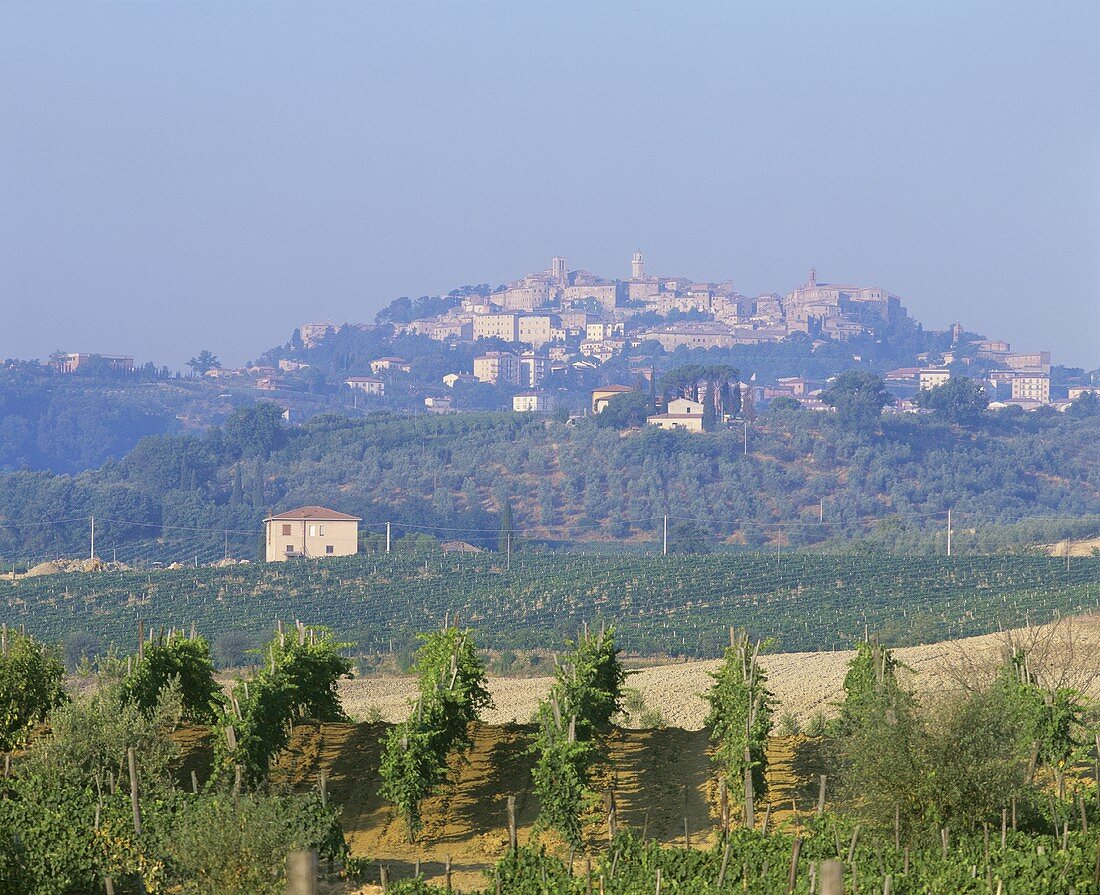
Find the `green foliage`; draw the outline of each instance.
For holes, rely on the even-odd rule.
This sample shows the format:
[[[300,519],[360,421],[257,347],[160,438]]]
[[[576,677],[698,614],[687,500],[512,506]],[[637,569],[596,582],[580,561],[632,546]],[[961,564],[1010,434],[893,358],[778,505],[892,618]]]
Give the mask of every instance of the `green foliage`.
[[[996,822],[1012,796],[1027,801],[1029,697],[1025,699],[1002,679],[990,688],[976,688],[962,696],[938,698],[933,706],[922,707],[897,679],[898,662],[879,645],[863,643],[851,663],[845,679],[845,700],[835,730],[838,738],[835,749],[841,783],[851,812],[879,830],[893,829],[897,813],[904,837],[931,836],[944,827],[973,830]]]
[[[845,698],[840,707],[838,730],[842,735],[862,725],[873,725],[885,718],[896,718],[911,711],[914,704],[911,694],[902,687],[898,679],[897,672],[902,667],[889,650],[876,643],[864,641],[857,645],[856,654],[849,663],[843,684]]]
[[[214,673],[208,642],[200,637],[190,639],[177,632],[172,633],[142,645],[142,656],[133,666],[131,673],[122,685],[122,698],[136,703],[141,710],[147,713],[155,708],[161,691],[173,680],[178,680],[182,699],[184,720],[196,723],[210,723],[215,719],[217,699],[221,689],[214,679]]]
[[[236,796],[221,791],[185,799],[176,815],[161,829],[163,855],[180,895],[205,895],[214,891],[220,895],[279,895],[286,891],[285,870],[287,854],[296,849],[316,849],[321,859],[340,859],[347,851],[339,825],[337,808],[324,805],[316,791],[303,795],[271,793]]]
[[[821,394],[822,401],[836,410],[838,420],[841,425],[861,434],[872,432],[878,425],[883,408],[895,402],[886,390],[882,377],[869,371],[849,370],[836,377]]]
[[[67,699],[63,685],[65,671],[64,664],[56,653],[31,637],[5,627],[0,637],[0,751],[9,751],[23,740],[33,726],[43,721],[52,708]]]
[[[113,874],[118,879],[143,871],[154,885],[163,878],[163,864],[147,843],[134,837],[129,796],[127,749],[135,749],[143,802],[147,812],[171,806],[172,800],[169,766],[179,751],[167,736],[181,717],[178,687],[165,688],[154,711],[148,715],[120,697],[118,687],[109,687],[84,699],[56,708],[50,716],[51,734],[35,740],[19,762],[0,799],[0,842],[19,842],[13,851],[0,847],[0,889],[4,895],[53,895],[100,890],[102,875]],[[5,876],[16,881],[4,889]]]
[[[447,777],[449,756],[470,746],[469,727],[492,702],[486,684],[484,664],[478,656],[471,632],[450,626],[436,632],[418,635],[421,642],[412,667],[418,682],[418,697],[412,704],[409,718],[388,732],[380,765],[381,793],[397,807],[405,822],[411,838],[421,827],[420,804]]]
[[[272,402],[257,402],[235,410],[221,428],[221,441],[223,449],[232,457],[267,457],[286,442],[287,433],[282,418],[282,409]]]
[[[617,394],[609,400],[603,410],[594,417],[597,426],[619,430],[639,427],[645,425],[647,417],[654,413],[654,402],[648,394],[637,392]]]
[[[538,732],[530,750],[536,757],[532,781],[540,804],[539,825],[557,830],[570,842],[580,845],[582,832],[581,813],[594,796],[588,789],[590,766],[603,754],[598,735],[609,726],[612,716],[621,709],[625,673],[619,660],[612,627],[597,633],[584,630],[570,653],[557,662],[555,680],[548,698],[540,703],[537,716]]]
[[[211,892],[272,895],[285,890],[284,869],[287,853],[294,848],[317,848],[323,857],[340,858],[346,851],[335,808],[323,805],[319,794],[293,795],[282,793],[235,795],[211,788],[197,796],[175,789],[172,772],[180,752],[170,737],[182,717],[182,693],[173,678],[150,711],[144,711],[115,684],[73,703],[56,708],[50,717],[51,733],[35,740],[0,793],[0,894],[5,895],[58,895],[103,891],[103,878],[110,875],[118,892],[136,892],[138,875],[149,893],[175,892],[187,895]],[[134,833],[126,752],[132,748],[136,754],[143,830],[140,837]]]
[[[195,618],[204,632],[241,632],[251,644],[267,638],[259,620],[286,615],[309,617],[319,611],[365,654],[393,652],[403,663],[418,630],[444,622],[448,611],[479,620],[479,643],[487,649],[537,650],[574,634],[579,623],[598,625],[614,611],[617,642],[628,651],[646,655],[715,656],[726,647],[729,618],[763,637],[780,637],[785,651],[841,649],[862,636],[865,624],[898,646],[980,634],[1025,624],[1028,618],[1094,610],[1100,579],[1100,557],[1061,558],[1037,554],[920,556],[861,551],[837,554],[785,551],[779,557],[772,551],[717,551],[704,555],[574,554],[523,550],[506,570],[496,553],[336,557],[313,564],[260,564],[140,573],[115,572],[42,576],[11,583],[0,579],[0,601],[20,600],[29,630],[44,640],[60,640],[68,630],[86,630],[93,621],[104,643],[130,643],[139,619],[164,626]],[[157,599],[136,606],[132,596],[152,581]],[[78,607],[74,613],[56,611],[58,605]],[[250,662],[266,663],[260,652]]]
[[[743,786],[746,771],[751,771],[753,791],[758,799],[766,792],[767,738],[772,725],[771,693],[766,689],[767,677],[758,660],[761,644],[750,645],[747,634],[739,633],[725,651],[721,668],[711,675],[716,681],[706,695],[710,707],[706,721],[713,747],[713,760],[731,787]]]
[[[202,349],[197,356],[193,357],[187,361],[187,366],[191,368],[193,374],[200,377],[204,375],[209,371],[221,368],[221,364],[217,357],[207,349]]]
[[[960,423],[973,423],[979,419],[988,406],[989,400],[984,388],[980,383],[966,377],[953,377],[946,382],[931,389],[923,389],[917,392],[914,401],[919,407],[931,410],[939,417],[951,422]]]
[[[271,761],[289,743],[289,729],[295,722],[308,718],[325,722],[347,720],[339,701],[336,689],[337,680],[351,674],[351,662],[339,653],[340,646],[328,633],[299,624],[293,634],[288,635],[281,630],[269,644],[265,652],[268,662],[252,679],[239,685],[231,695],[225,697],[215,730],[215,777],[227,780],[235,779],[235,767],[240,766],[245,785],[254,788],[266,778]]]
[[[1026,652],[1012,647],[1002,666],[997,683],[1014,717],[1022,743],[1037,750],[1036,758],[1039,763],[1051,766],[1058,775],[1064,773],[1078,749],[1087,743],[1081,737],[1084,708],[1081,694],[1071,688],[1061,686],[1049,691],[1043,688],[1031,670]]]

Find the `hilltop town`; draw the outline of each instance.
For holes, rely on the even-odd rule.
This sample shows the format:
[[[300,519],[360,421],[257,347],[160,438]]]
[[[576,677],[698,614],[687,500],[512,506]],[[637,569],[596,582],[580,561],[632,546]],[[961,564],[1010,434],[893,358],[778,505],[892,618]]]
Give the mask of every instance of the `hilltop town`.
[[[648,273],[643,253],[634,253],[628,279],[610,279],[585,270],[570,270],[564,257],[553,257],[549,267],[499,287],[467,286],[443,296],[395,299],[371,324],[304,323],[285,347],[267,352],[261,363],[239,370],[210,369],[205,374],[227,382],[249,377],[258,390],[271,392],[289,408],[311,369],[324,374],[329,385],[342,385],[355,407],[389,406],[443,412],[467,409],[511,409],[517,412],[550,412],[563,405],[572,414],[597,409],[590,392],[598,388],[657,392],[654,381],[663,373],[687,362],[729,363],[740,372],[745,406],[759,407],[781,396],[813,410],[829,409],[820,396],[829,378],[845,369],[865,367],[881,374],[898,410],[916,410],[915,395],[963,374],[981,384],[993,409],[1012,407],[1033,410],[1050,404],[1061,410],[1095,383],[1080,371],[1055,371],[1049,350],[1014,351],[1008,342],[968,332],[959,323],[944,331],[925,331],[908,313],[900,297],[879,286],[825,283],[811,270],[804,284],[788,292],[746,296],[730,282],[714,283]],[[369,343],[376,356],[358,357]],[[333,356],[336,343],[343,345],[343,355]]]

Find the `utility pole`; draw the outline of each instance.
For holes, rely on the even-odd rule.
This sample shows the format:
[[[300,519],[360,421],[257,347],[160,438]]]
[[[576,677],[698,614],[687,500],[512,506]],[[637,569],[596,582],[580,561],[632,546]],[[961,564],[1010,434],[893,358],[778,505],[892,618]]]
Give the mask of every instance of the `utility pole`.
[[[667,556],[668,548],[668,519],[667,514],[663,516],[663,545],[662,554]]]
[[[823,523],[824,515],[824,501],[822,497],[819,502],[819,523]]]
[[[743,424],[744,428],[743,435],[743,452],[746,457],[748,453],[748,420],[743,418]]]
[[[952,554],[952,540],[953,536],[952,519],[952,511],[950,508],[947,512],[947,555],[949,558]]]
[[[94,560],[95,556],[95,527],[94,514],[90,518],[90,559]]]
[[[391,523],[387,521],[386,526],[386,554],[390,553],[391,549]]]

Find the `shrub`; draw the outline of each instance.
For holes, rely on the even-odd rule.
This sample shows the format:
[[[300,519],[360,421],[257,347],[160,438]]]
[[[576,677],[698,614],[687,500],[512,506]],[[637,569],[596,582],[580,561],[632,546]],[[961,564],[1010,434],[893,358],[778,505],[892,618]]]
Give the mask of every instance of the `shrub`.
[[[143,644],[141,655],[122,685],[121,694],[123,699],[134,702],[144,713],[151,713],[155,707],[161,692],[172,680],[179,680],[184,720],[197,723],[210,723],[216,718],[216,701],[221,688],[215,681],[207,641],[201,637],[189,639],[181,634],[170,634],[166,637]]]
[[[409,718],[389,731],[385,742],[380,771],[382,782],[381,794],[396,806],[404,819],[411,839],[421,828],[420,804],[448,775],[447,759],[452,752],[465,750],[470,745],[469,726],[492,701],[486,686],[484,665],[478,654],[471,632],[453,626],[419,637],[421,644],[411,667],[418,677],[418,698],[413,701]]]
[[[706,721],[714,747],[713,757],[728,785],[739,786],[743,784],[747,773],[751,773],[754,797],[761,797],[766,789],[767,737],[772,725],[771,693],[766,689],[766,674],[758,662],[761,643],[750,648],[747,634],[741,633],[735,637],[731,635],[731,645],[725,650],[723,664],[712,676],[716,682],[705,696],[710,705]]]
[[[63,686],[65,670],[64,665],[56,653],[32,638],[4,627],[0,642],[0,750],[9,751],[23,740],[33,726],[45,720],[50,710],[67,699]]]
[[[581,812],[593,796],[588,789],[590,767],[602,752],[596,740],[600,731],[608,726],[613,715],[620,709],[625,675],[618,657],[613,628],[606,628],[595,634],[585,630],[570,654],[557,663],[556,677],[548,698],[540,703],[537,715],[539,730],[531,749],[536,758],[533,774],[534,788],[540,803],[539,825],[556,829],[575,846],[581,843]]]

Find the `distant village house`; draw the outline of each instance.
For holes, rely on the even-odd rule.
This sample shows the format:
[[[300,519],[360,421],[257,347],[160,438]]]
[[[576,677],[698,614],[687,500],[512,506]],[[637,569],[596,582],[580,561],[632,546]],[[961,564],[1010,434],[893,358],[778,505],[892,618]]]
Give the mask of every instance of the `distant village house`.
[[[268,562],[322,557],[355,555],[358,551],[358,524],[361,518],[318,506],[303,506],[265,519],[266,533],[266,558]]]

